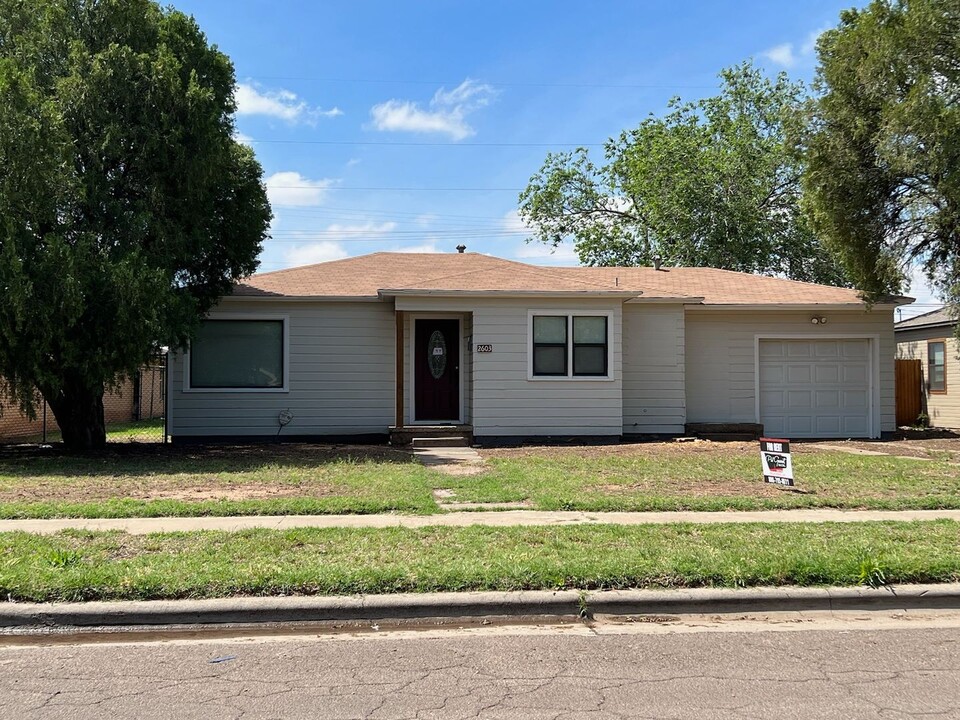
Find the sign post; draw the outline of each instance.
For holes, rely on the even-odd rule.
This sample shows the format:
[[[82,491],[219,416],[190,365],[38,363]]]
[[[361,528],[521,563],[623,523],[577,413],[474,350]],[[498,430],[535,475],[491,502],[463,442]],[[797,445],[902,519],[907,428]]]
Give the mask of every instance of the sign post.
[[[760,438],[760,452],[763,474],[765,482],[783,486],[794,487],[792,460],[790,452],[789,440],[770,438]]]

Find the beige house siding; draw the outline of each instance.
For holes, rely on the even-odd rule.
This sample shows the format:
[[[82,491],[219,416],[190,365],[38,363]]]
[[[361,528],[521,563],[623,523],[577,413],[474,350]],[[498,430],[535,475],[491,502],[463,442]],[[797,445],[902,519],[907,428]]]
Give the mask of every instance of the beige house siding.
[[[682,434],[686,419],[685,368],[685,318],[683,305],[628,304],[623,305],[623,434]]]
[[[174,354],[171,363],[171,409],[169,421],[170,434],[174,436],[275,436],[279,430],[278,414],[285,409],[293,413],[293,420],[281,431],[282,435],[338,435],[385,434],[394,421],[395,389],[395,321],[392,305],[384,302],[355,302],[283,303],[229,301],[221,304],[210,316],[215,317],[224,313],[287,317],[289,339],[288,392],[184,392],[184,354]]]
[[[897,357],[903,359],[920,359],[924,381],[926,412],[933,427],[949,428],[954,429],[960,428],[960,361],[958,357],[960,349],[953,335],[953,328],[949,326],[921,328],[896,332],[897,348]],[[928,364],[927,340],[946,340],[946,393],[930,393],[928,389]]]
[[[472,344],[492,344],[493,353],[473,354],[471,416],[475,436],[596,435],[620,436],[623,428],[621,342],[622,301],[590,298],[543,299],[473,298],[401,298],[397,298],[397,308],[410,313],[469,313],[472,317]],[[555,380],[531,380],[528,376],[529,314],[537,310],[560,313],[566,311],[610,313],[611,380],[577,379]],[[409,418],[409,391],[406,413]]]
[[[878,336],[879,369],[873,373],[879,380],[879,423],[881,432],[895,431],[894,369],[893,364],[895,349],[891,307],[876,307],[871,310],[829,310],[807,311],[751,310],[731,311],[688,307],[686,311],[686,402],[688,423],[757,423],[757,336],[776,338],[805,337]],[[815,315],[827,317],[827,325],[813,325],[809,320]]]

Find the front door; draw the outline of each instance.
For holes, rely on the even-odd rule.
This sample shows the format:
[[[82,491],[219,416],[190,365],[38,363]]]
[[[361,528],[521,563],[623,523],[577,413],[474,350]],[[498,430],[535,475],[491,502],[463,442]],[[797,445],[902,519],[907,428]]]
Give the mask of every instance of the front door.
[[[459,321],[455,319],[415,319],[414,402],[414,420],[419,421],[460,421],[459,399],[460,395],[459,378],[460,346]]]

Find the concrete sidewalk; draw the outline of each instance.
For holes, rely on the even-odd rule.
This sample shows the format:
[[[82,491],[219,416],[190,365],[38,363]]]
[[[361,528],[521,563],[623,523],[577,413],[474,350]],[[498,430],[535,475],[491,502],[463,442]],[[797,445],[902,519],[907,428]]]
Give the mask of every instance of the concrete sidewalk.
[[[590,524],[639,525],[677,523],[711,524],[724,523],[802,523],[896,521],[924,521],[944,519],[960,521],[960,510],[854,511],[827,509],[799,509],[795,510],[698,512],[613,512],[539,511],[526,510],[477,512],[454,512],[432,515],[409,515],[387,514],[355,515],[192,517],[14,520],[0,520],[0,532],[20,531],[41,534],[51,534],[67,529],[78,529],[98,531],[117,530],[135,534],[209,530],[232,531],[254,528],[285,529],[308,527],[321,528],[375,528],[398,527],[418,528],[437,526],[460,527],[476,525],[497,527]]]

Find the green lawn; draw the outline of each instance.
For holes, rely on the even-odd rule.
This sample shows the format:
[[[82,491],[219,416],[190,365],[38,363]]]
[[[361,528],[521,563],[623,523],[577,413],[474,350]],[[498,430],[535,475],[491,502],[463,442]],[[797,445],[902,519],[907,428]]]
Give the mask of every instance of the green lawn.
[[[395,511],[411,513],[429,513],[438,510],[430,490],[430,473],[408,454],[386,448],[290,445],[190,448],[133,445],[116,447],[102,457],[73,457],[53,451],[0,456],[0,518],[201,516],[208,515],[371,513]]]
[[[0,534],[0,594],[18,601],[54,601],[220,597],[243,595],[331,594],[530,589],[793,585],[854,585],[868,583],[950,582],[960,579],[960,523],[939,521],[920,523],[877,523],[802,525],[753,524],[636,526],[486,527],[403,529],[304,529],[284,531],[202,532],[134,536],[123,533],[64,532],[50,537],[18,533]]]
[[[164,419],[154,419],[110,424],[106,427],[108,443],[132,442],[147,443],[161,443],[163,439]],[[62,438],[56,423],[51,421],[46,437],[46,443],[59,443]],[[42,434],[13,439],[13,443],[41,443],[44,439]]]
[[[713,443],[703,447],[664,444],[600,447],[585,453],[581,449],[567,448],[484,451],[491,470],[482,475],[445,478],[441,486],[454,491],[456,500],[467,502],[526,502],[539,510],[632,511],[663,510],[740,510],[819,507],[889,509],[929,509],[960,508],[960,467],[944,457],[926,460],[879,456],[861,456],[838,452],[799,449],[793,456],[797,487],[792,491],[765,484],[759,478],[759,453],[754,443]]]
[[[949,452],[927,460],[857,455],[798,447],[794,457],[797,491],[766,485],[760,480],[758,452],[754,443],[646,444],[481,451],[489,466],[478,475],[448,475],[421,466],[408,453],[386,447],[334,446],[292,444],[226,447],[184,447],[119,442],[100,458],[69,457],[56,449],[0,452],[0,518],[116,517],[397,512],[427,514],[442,511],[431,494],[436,489],[452,490],[452,501],[488,503],[520,502],[533,509],[603,511],[630,510],[731,510],[825,507],[853,509],[927,509],[960,508],[960,469]]]

